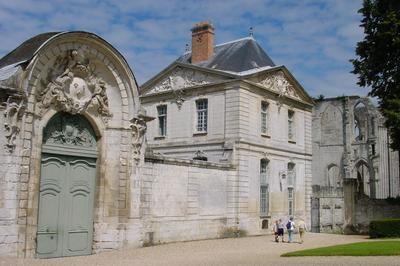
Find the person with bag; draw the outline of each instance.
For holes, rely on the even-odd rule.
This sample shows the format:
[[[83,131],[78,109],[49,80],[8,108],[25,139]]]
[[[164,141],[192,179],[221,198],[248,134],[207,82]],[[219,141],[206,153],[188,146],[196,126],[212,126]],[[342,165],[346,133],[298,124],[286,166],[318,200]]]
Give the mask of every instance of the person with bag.
[[[290,217],[290,218],[286,225],[287,230],[288,234],[288,241],[290,244],[293,240],[293,234],[296,227],[295,228],[295,224],[293,220],[294,220],[293,217]]]

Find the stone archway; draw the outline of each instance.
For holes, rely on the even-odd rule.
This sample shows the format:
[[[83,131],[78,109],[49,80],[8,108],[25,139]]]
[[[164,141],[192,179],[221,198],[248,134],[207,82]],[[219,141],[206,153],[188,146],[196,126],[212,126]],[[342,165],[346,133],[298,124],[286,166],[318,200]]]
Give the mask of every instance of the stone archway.
[[[97,147],[97,141],[93,129],[84,116],[65,113],[57,113],[50,120],[44,129],[43,136],[39,198],[37,242],[36,253],[38,257],[43,258],[84,255],[92,254],[93,224]]]
[[[355,168],[355,172],[357,183],[357,191],[359,195],[365,195],[369,197],[371,196],[371,191],[370,180],[371,180],[369,167],[367,163],[363,161],[359,161],[356,165]]]

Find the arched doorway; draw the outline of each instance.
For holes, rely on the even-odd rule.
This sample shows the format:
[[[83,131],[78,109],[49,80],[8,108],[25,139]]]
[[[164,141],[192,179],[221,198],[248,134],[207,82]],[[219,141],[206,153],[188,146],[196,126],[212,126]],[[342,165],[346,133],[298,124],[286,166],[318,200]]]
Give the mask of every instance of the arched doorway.
[[[66,113],[58,113],[50,119],[43,132],[43,136],[39,201],[37,240],[37,257],[44,258],[83,255],[92,254],[93,224],[93,216],[96,170],[97,143],[94,131],[87,119],[80,115],[74,115]]]
[[[370,173],[368,165],[364,162],[359,162],[356,167],[357,182],[358,186],[357,185],[357,190],[360,195],[364,194],[365,195],[370,196]]]

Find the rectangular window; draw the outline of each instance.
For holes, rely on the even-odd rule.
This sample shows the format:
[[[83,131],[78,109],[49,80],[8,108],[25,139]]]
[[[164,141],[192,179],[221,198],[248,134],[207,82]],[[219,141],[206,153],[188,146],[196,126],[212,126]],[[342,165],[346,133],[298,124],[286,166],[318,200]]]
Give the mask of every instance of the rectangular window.
[[[288,212],[289,216],[292,216],[294,213],[294,195],[295,175],[295,164],[291,162],[287,164],[287,179],[288,199]]]
[[[263,215],[267,215],[269,211],[269,189],[268,170],[268,166],[269,162],[265,159],[261,159],[260,162],[260,214]]]
[[[288,110],[288,137],[289,141],[294,141],[295,137],[295,123],[294,118],[295,112],[291,110]]]
[[[263,134],[267,134],[268,132],[268,103],[266,102],[261,102],[261,133]]]
[[[267,215],[268,213],[268,186],[261,186],[260,189],[260,214],[263,215]]]
[[[290,187],[294,187],[295,181],[295,164],[291,162],[287,164],[287,186]]]
[[[196,101],[197,117],[197,124],[196,128],[197,132],[207,132],[208,114],[208,100],[206,99],[201,99]]]
[[[293,188],[288,188],[288,212],[289,216],[293,216],[294,212],[294,209]]]
[[[161,106],[157,106],[158,117],[159,127],[159,136],[166,136],[167,130],[167,106],[165,105],[159,105]]]

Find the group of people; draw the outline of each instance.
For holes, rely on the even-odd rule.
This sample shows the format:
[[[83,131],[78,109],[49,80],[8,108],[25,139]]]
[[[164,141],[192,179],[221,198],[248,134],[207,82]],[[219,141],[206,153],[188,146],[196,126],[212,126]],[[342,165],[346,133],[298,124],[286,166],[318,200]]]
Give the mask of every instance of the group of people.
[[[301,219],[297,225],[296,225],[293,217],[290,217],[286,224],[283,223],[281,219],[275,221],[273,228],[275,238],[275,242],[279,242],[279,237],[281,241],[281,242],[285,242],[284,238],[284,234],[285,230],[286,229],[288,236],[288,241],[286,241],[290,243],[293,242],[293,235],[296,229],[298,229],[300,239],[299,243],[303,243],[303,241],[304,235],[307,230],[307,228],[306,223],[302,220]]]

